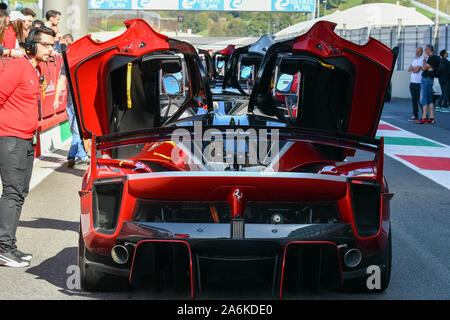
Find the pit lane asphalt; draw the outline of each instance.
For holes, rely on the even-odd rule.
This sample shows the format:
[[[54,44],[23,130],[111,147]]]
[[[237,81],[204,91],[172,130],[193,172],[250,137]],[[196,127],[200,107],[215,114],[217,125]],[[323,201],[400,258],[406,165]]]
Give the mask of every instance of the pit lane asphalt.
[[[22,269],[15,269],[0,267],[0,300],[11,299],[39,300],[102,299],[147,300],[158,299],[186,299],[189,297],[169,293],[157,294],[144,290],[133,290],[128,292],[108,293],[90,293],[68,287],[68,281],[73,273],[73,268],[77,263],[77,252],[79,209],[78,192],[85,166],[68,169],[65,165],[59,166],[67,154],[67,150],[60,150],[46,161],[41,162],[41,166],[53,169],[49,175],[33,188],[25,202],[17,234],[19,248],[23,251],[33,253],[34,257],[30,267]],[[316,295],[305,291],[288,299],[419,299],[450,299],[450,254],[448,242],[450,238],[450,191],[395,160],[385,156],[385,175],[388,179],[390,190],[396,194],[391,202],[393,257],[392,275],[389,288],[383,294],[346,294],[339,292],[322,291]],[[410,102],[406,100],[394,100],[386,105],[381,119],[404,129],[450,146],[450,114],[436,113],[437,124],[420,126],[407,121],[411,112]],[[217,287],[208,289],[200,299],[272,299],[269,290],[254,287],[241,290]]]

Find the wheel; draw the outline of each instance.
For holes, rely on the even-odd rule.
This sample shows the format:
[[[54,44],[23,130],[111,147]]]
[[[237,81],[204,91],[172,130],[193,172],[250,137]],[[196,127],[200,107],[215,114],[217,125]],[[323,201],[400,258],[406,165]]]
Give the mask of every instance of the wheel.
[[[378,288],[369,289],[368,284],[368,280],[371,275],[369,274],[361,278],[351,279],[344,281],[343,291],[347,292],[360,293],[380,293],[384,292],[389,285],[390,281],[391,274],[392,258],[392,250],[391,229],[388,238],[388,242],[384,250],[377,256],[373,258],[367,264],[367,268],[371,265],[384,265],[385,269],[381,271],[380,278],[380,287]]]
[[[121,277],[116,276],[99,271],[88,266],[86,257],[87,251],[82,235],[81,228],[81,223],[80,226],[79,234],[78,257],[78,264],[80,271],[80,283],[83,290],[90,291],[126,291],[131,289],[130,285],[127,278]]]

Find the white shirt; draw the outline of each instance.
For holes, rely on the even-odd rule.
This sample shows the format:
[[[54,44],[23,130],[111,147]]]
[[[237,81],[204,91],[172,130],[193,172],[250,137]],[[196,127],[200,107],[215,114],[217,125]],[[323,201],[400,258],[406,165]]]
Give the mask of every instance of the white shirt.
[[[423,70],[421,70],[417,73],[411,72],[411,83],[418,83],[420,84],[421,82]],[[411,64],[412,67],[423,66],[423,56],[419,56],[421,57],[415,57]]]

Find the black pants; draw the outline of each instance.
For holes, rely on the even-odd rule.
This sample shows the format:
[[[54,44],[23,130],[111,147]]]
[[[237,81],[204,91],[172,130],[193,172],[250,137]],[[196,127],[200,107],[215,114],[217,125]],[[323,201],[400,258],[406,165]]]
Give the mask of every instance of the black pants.
[[[16,247],[16,232],[25,198],[28,194],[33,167],[34,157],[34,150],[32,144],[32,140],[27,140],[15,137],[4,137],[0,136],[0,175],[2,183],[2,194],[0,200],[0,250],[5,251],[14,250]]]
[[[449,81],[446,79],[439,78],[439,82],[441,89],[441,95],[437,102],[436,101],[436,106],[445,107],[443,108],[448,108],[450,103],[449,99],[450,89],[450,81]]]
[[[410,90],[412,102],[413,110],[413,114],[417,119],[419,116],[419,109],[420,93],[421,87],[420,83],[410,83]]]

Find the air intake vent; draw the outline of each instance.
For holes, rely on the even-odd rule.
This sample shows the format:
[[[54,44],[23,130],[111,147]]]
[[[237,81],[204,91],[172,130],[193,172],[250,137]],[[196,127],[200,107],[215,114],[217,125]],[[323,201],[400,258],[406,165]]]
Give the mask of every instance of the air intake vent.
[[[294,203],[271,201],[273,202],[249,202],[245,205],[244,216],[246,223],[263,224],[305,224],[336,223],[340,221],[340,217],[336,202],[332,201],[324,202],[314,202]]]
[[[231,220],[231,212],[229,204],[225,202],[207,202],[185,201],[162,201],[140,200],[137,209],[134,220],[141,222],[168,222],[199,223],[229,223]]]
[[[381,201],[381,190],[378,183],[364,182],[357,180],[353,180],[351,186],[352,201],[357,232],[362,237],[368,237],[376,235],[378,232],[380,227]]]
[[[116,179],[107,179],[95,180],[93,188],[93,219],[94,227],[98,232],[103,233],[110,234],[114,233],[117,223],[121,205],[125,178],[118,178]]]

